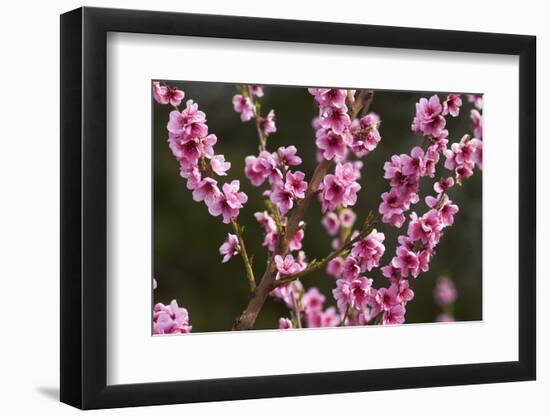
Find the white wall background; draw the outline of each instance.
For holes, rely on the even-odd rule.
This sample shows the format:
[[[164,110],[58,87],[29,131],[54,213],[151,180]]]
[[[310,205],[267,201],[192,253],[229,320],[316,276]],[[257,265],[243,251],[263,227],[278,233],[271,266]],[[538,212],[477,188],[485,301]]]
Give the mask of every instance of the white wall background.
[[[34,1],[5,2],[0,16],[1,78],[3,92],[0,102],[0,264],[2,328],[0,339],[0,409],[4,415],[74,415],[78,411],[57,402],[58,388],[59,214],[59,14],[82,5],[78,1],[60,0],[55,3]],[[433,1],[379,1],[317,2],[238,0],[203,0],[199,2],[126,0],[117,2],[89,0],[86,5],[221,14],[226,14],[483,31],[506,32],[538,35],[538,141],[539,145],[538,208],[538,258],[542,258],[550,248],[550,221],[539,213],[550,211],[550,201],[543,184],[550,179],[550,166],[539,156],[550,150],[550,145],[542,140],[550,131],[543,123],[542,116],[548,112],[548,103],[540,98],[550,95],[550,82],[542,75],[550,73],[550,33],[543,2],[528,0],[521,2],[490,2],[462,0],[452,3]],[[550,341],[550,328],[545,320],[550,318],[550,310],[541,295],[550,291],[545,269],[539,267],[538,304],[538,381],[534,382],[277,399],[142,408],[94,412],[94,415],[114,415],[143,416],[164,413],[187,415],[261,416],[293,415],[305,412],[321,416],[355,413],[372,415],[405,413],[410,416],[443,416],[527,414],[548,409],[546,395],[550,388],[550,366],[547,357]]]

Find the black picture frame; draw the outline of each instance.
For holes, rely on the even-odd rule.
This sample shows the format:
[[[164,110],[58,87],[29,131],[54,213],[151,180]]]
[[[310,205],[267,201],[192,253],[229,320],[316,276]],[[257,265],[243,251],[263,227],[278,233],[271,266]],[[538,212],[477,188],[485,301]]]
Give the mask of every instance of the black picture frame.
[[[536,38],[532,36],[287,20],[95,8],[84,7],[61,15],[61,353],[61,401],[79,408],[88,409],[319,394],[534,380],[536,376],[536,75]],[[108,386],[106,382],[107,368],[107,271],[107,183],[106,40],[108,32],[120,32],[276,41],[500,54],[519,56],[519,260],[519,361],[507,362],[268,376]]]

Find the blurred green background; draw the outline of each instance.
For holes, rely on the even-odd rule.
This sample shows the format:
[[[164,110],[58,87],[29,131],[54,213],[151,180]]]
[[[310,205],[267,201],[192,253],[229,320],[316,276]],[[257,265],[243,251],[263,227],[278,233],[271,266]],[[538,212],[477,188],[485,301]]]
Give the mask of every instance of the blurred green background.
[[[221,217],[212,217],[203,203],[196,203],[179,174],[179,168],[168,147],[166,126],[171,107],[153,103],[154,197],[154,274],[159,284],[153,295],[154,302],[168,303],[174,298],[189,311],[193,332],[230,330],[234,319],[246,306],[248,299],[248,287],[241,258],[236,256],[223,265],[218,251],[231,227],[222,223]],[[482,176],[476,168],[475,175],[450,191],[450,197],[460,208],[453,225],[447,228],[428,271],[411,282],[416,298],[407,305],[406,323],[433,322],[441,309],[433,300],[433,290],[437,277],[445,273],[454,280],[458,293],[453,313],[457,320],[482,320]],[[258,139],[253,121],[242,123],[232,106],[232,97],[238,91],[235,84],[167,81],[185,92],[185,100],[193,99],[206,114],[210,133],[217,134],[218,140],[215,150],[233,164],[225,180],[240,179],[242,189],[250,198],[237,219],[245,228],[245,238],[249,255],[253,255],[256,278],[260,278],[266,264],[266,250],[262,246],[263,232],[253,216],[255,212],[264,210],[261,194],[264,188],[253,187],[244,175],[244,157],[258,154]],[[381,193],[389,190],[389,184],[383,177],[383,164],[393,154],[408,153],[416,145],[422,145],[422,136],[411,133],[410,125],[415,112],[415,103],[422,97],[430,97],[433,92],[402,92],[376,90],[370,110],[379,114],[382,121],[380,129],[382,139],[376,150],[365,157],[358,202],[354,208],[361,224],[370,209],[377,213]],[[273,151],[280,146],[295,145],[304,162],[299,168],[309,179],[316,165],[314,135],[310,122],[316,114],[312,97],[305,88],[273,86],[264,86],[264,96],[261,100],[263,116],[271,109],[275,109],[277,132],[269,137],[268,150]],[[309,259],[324,257],[330,250],[330,238],[321,225],[320,203],[316,198],[305,217],[307,225],[303,245]],[[256,329],[276,328],[280,317],[289,317],[288,309],[281,303],[269,298],[256,321]],[[469,113],[472,106],[463,94],[463,104],[459,118],[446,117],[450,143],[459,141],[464,133],[471,133]],[[335,305],[331,292],[335,285],[334,279],[321,271],[301,279],[305,287],[316,286],[327,296],[326,306]],[[386,234],[386,250],[380,265],[386,265],[393,256],[399,231],[390,226],[381,223],[377,229]],[[432,192],[433,180],[425,177],[421,182],[421,201],[413,208],[420,214],[428,209],[422,199]],[[374,279],[376,287],[389,285],[378,269],[366,274]],[[435,177],[449,176],[441,158]],[[404,225],[399,233],[407,233]]]

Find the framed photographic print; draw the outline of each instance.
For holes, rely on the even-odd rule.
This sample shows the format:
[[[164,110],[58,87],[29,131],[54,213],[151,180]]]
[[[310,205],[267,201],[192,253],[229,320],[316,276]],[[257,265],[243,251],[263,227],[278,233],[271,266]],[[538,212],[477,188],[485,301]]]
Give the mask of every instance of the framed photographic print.
[[[112,9],[82,8],[61,15],[61,401],[84,409],[485,383],[536,379],[535,259],[535,38],[529,36]]]

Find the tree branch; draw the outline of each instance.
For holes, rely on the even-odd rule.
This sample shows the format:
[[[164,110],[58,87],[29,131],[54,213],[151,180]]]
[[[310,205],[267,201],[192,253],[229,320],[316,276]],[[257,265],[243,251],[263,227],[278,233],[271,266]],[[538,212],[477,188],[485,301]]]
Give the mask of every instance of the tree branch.
[[[259,140],[260,145],[259,146],[259,151],[266,151],[267,139],[265,135],[264,135],[261,127],[262,117],[258,113],[257,108],[252,91],[252,86],[248,84],[247,88],[247,92],[251,101],[254,106],[254,120],[257,133]]]
[[[378,216],[372,217],[370,214],[362,230],[358,236],[348,242],[338,249],[332,252],[320,261],[315,260],[311,262],[309,266],[302,271],[292,275],[281,278],[274,283],[274,288],[287,284],[299,278],[307,275],[320,269],[333,259],[339,256],[346,254],[354,244],[361,240],[372,232],[378,221]]]
[[[254,293],[256,290],[256,283],[252,266],[250,259],[247,253],[245,243],[242,234],[242,228],[238,224],[235,219],[231,219],[231,223],[235,232],[239,240],[240,254],[243,260],[250,289],[251,293]]]

